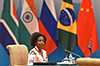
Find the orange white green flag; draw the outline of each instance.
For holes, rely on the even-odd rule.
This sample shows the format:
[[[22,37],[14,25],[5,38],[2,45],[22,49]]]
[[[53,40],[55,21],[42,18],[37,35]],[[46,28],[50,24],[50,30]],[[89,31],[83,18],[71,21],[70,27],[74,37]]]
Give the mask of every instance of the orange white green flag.
[[[29,42],[31,34],[35,32],[38,32],[39,31],[38,26],[38,22],[35,8],[34,1],[32,0],[24,0],[24,1],[22,9],[21,18],[19,23],[20,37],[20,44],[24,44],[28,47],[29,51],[32,47],[33,46],[30,46]]]

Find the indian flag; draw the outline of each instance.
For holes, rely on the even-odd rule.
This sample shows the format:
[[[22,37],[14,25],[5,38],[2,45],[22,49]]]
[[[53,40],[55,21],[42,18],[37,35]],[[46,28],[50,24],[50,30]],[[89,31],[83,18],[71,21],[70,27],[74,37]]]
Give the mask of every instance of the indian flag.
[[[61,9],[59,18],[57,26],[58,30],[57,31],[57,39],[59,43],[60,43],[63,48],[71,51],[77,46],[77,39],[76,26],[76,21],[74,12],[74,8],[73,5],[72,0],[63,0]]]
[[[25,0],[23,4],[22,13],[21,12],[21,17],[19,25],[21,26],[19,26],[20,34],[20,44],[25,44],[28,48],[30,50],[32,48],[29,43],[31,34],[35,32],[38,32],[39,31],[38,26],[38,22],[36,13],[35,9],[34,2],[33,0]]]

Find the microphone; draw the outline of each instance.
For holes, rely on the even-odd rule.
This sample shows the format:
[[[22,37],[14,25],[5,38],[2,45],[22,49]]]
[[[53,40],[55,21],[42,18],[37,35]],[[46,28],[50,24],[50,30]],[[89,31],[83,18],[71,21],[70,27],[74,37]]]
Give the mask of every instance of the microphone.
[[[68,50],[64,49],[64,51],[65,51],[72,54],[77,56],[81,58],[81,56]]]

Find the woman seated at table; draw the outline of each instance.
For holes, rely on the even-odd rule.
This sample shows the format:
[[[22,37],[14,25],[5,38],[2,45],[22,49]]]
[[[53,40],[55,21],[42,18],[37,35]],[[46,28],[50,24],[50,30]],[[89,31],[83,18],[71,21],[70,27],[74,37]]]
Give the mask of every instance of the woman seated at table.
[[[47,62],[48,61],[47,52],[43,49],[42,48],[46,43],[46,37],[38,32],[36,32],[32,34],[30,38],[30,45],[33,46],[33,50],[32,48],[30,52],[29,51],[28,61],[28,65],[33,65],[33,62]]]

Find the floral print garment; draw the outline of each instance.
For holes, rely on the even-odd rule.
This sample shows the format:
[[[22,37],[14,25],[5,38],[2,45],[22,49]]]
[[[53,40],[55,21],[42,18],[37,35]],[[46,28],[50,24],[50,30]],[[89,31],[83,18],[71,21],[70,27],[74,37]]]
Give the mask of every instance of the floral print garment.
[[[46,51],[42,49],[42,51],[43,55],[40,54],[37,47],[36,46],[29,52],[28,59],[28,65],[33,65],[33,62],[47,62],[48,61],[47,52]]]

